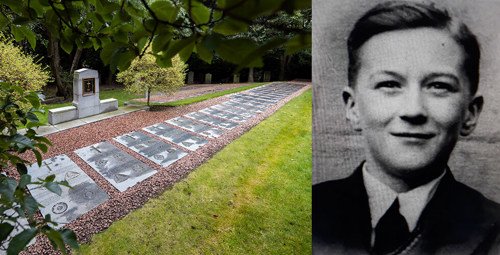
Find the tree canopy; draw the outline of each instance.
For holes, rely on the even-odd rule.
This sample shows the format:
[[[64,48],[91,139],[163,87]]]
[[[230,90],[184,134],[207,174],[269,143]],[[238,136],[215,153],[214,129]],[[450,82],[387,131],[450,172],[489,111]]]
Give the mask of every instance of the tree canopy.
[[[164,67],[171,66],[171,58],[178,54],[184,63],[194,51],[206,62],[210,62],[215,53],[228,61],[243,67],[262,67],[262,55],[270,49],[285,46],[289,54],[306,47],[310,47],[310,31],[277,26],[274,28],[292,32],[294,36],[274,36],[259,44],[248,38],[226,36],[247,32],[249,27],[261,17],[271,15],[281,11],[292,13],[296,10],[311,7],[311,0],[275,0],[271,1],[241,0],[160,0],[156,1],[136,0],[4,0],[1,6],[0,28],[10,30],[18,42],[26,39],[33,48],[36,44],[36,36],[28,27],[35,23],[42,23],[55,38],[64,52],[71,53],[74,47],[101,49],[100,57],[104,63],[113,69],[126,70],[135,57],[146,55],[146,49],[150,46],[158,64]]]

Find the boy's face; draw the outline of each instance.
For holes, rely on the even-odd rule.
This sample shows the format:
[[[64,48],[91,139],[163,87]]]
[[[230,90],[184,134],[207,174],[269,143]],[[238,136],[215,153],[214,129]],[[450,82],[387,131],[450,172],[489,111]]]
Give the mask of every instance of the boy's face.
[[[420,28],[387,32],[372,37],[361,48],[359,54],[360,65],[354,88],[348,87],[344,90],[344,96],[348,118],[357,130],[361,130],[365,140],[367,162],[372,171],[381,171],[397,178],[404,178],[416,174],[418,170],[444,168],[460,134],[467,135],[473,130],[482,106],[482,97],[475,98],[470,94],[469,83],[462,67],[464,57],[462,48],[454,41],[446,31],[429,28]]]

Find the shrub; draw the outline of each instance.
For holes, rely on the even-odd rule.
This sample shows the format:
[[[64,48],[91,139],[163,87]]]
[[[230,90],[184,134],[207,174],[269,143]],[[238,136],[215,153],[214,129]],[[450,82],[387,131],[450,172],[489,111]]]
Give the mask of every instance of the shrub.
[[[128,69],[122,72],[117,75],[117,81],[123,83],[128,91],[131,93],[141,93],[148,92],[147,104],[149,105],[151,91],[160,91],[167,94],[171,94],[183,86],[186,74],[186,69],[187,65],[177,56],[172,58],[172,66],[167,68],[163,68],[157,65],[156,59],[153,55],[147,54],[140,59],[138,58],[134,59]]]

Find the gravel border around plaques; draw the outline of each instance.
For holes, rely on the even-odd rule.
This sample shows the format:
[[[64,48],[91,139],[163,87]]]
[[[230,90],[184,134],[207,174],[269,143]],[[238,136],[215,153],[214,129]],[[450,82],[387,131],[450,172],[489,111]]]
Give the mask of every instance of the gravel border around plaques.
[[[107,193],[112,197],[108,200],[65,226],[74,230],[80,243],[87,243],[91,241],[92,236],[105,230],[114,222],[124,217],[130,212],[143,206],[149,199],[157,196],[165,191],[170,186],[181,180],[194,169],[199,166],[231,142],[236,139],[276,111],[287,102],[312,87],[310,82],[301,84],[308,85],[248,121],[231,130],[226,130],[223,135],[177,161],[167,168],[163,168],[148,160],[112,139],[117,136],[136,131],[164,120],[168,120],[215,105],[228,101],[230,98],[224,96],[180,107],[169,108],[164,111],[151,112],[147,111],[136,112],[74,128],[62,132],[51,134],[46,136],[54,146],[44,155],[44,159],[65,153]],[[72,151],[103,141],[108,141],[159,172],[123,192],[119,192],[107,181]],[[37,242],[28,248],[27,254],[52,254],[53,250],[47,238],[37,236]],[[11,176],[16,176],[17,170],[13,168],[8,170]],[[35,155],[27,155],[26,159],[35,162]]]

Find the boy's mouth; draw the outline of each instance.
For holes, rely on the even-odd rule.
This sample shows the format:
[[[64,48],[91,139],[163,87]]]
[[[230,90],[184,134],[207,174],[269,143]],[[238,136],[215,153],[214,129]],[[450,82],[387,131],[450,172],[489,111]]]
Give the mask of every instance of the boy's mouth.
[[[419,139],[423,139],[427,140],[432,138],[436,135],[433,133],[427,133],[409,132],[391,132],[391,135],[398,137],[406,138]]]

